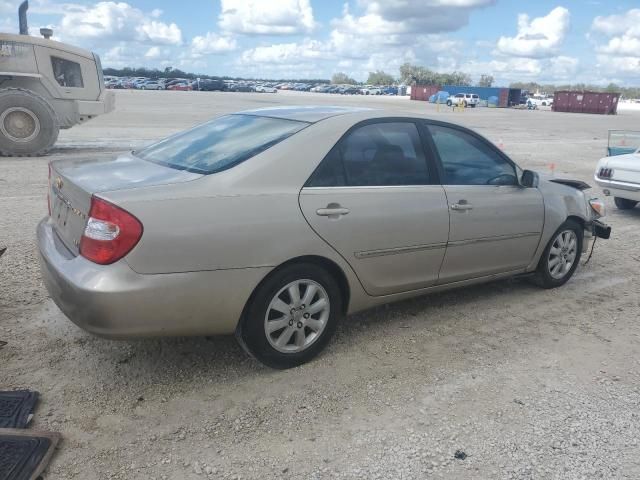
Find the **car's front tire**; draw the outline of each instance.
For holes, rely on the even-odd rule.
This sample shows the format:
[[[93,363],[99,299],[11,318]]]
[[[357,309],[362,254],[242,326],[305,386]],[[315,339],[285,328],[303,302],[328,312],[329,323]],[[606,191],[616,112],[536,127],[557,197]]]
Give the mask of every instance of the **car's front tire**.
[[[257,288],[246,310],[239,333],[241,341],[251,354],[264,364],[273,368],[284,369],[297,366],[309,361],[321,352],[332,337],[339,322],[343,315],[343,296],[335,279],[323,268],[317,265],[304,263],[289,265],[273,273]]]
[[[555,288],[563,285],[572,277],[579,263],[582,251],[584,232],[583,227],[574,220],[567,219],[556,231],[547,245],[540,259],[536,273],[535,279],[537,284],[544,288]]]
[[[633,209],[638,203],[637,201],[626,199],[619,197],[614,197],[614,201],[617,208],[623,210]]]

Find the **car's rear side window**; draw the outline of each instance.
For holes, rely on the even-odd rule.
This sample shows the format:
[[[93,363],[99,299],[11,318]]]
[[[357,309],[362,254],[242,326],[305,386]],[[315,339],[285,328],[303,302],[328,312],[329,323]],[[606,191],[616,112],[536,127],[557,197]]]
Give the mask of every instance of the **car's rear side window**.
[[[213,174],[230,168],[268,149],[309,125],[305,122],[259,116],[239,114],[224,116],[168,138],[135,153],[139,158],[178,169],[204,174]]]
[[[311,187],[354,186],[429,185],[430,178],[426,160],[416,125],[410,122],[379,122],[358,127],[347,134],[328,154],[305,185]]]

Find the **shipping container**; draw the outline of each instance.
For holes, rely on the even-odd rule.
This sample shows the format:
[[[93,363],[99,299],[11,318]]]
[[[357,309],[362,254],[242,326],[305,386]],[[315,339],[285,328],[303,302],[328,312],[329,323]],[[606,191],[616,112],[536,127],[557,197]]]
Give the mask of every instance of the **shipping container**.
[[[430,96],[436,94],[440,90],[439,86],[433,85],[415,85],[411,87],[411,100],[428,101]]]
[[[502,108],[518,104],[521,92],[521,89],[513,89],[502,87],[489,87],[467,86],[460,86],[446,85],[441,88],[447,91],[452,95],[462,93],[477,94],[481,101],[485,101],[489,103],[489,98],[494,97],[498,98],[497,104],[491,106],[503,107]]]
[[[618,100],[619,100],[620,93],[599,92],[577,91],[557,91],[554,95],[554,101],[552,109],[559,112],[583,113],[602,114],[608,115],[617,113]]]

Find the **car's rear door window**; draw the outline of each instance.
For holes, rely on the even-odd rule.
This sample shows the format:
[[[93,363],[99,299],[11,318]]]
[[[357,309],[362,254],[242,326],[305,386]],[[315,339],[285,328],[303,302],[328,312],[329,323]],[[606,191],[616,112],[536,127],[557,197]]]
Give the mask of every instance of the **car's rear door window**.
[[[213,174],[230,168],[264,151],[310,125],[305,122],[251,115],[235,114],[221,117],[161,141],[135,153],[139,158],[178,169],[204,174]]]
[[[347,134],[329,153],[307,183],[307,186],[321,187],[338,186],[361,186],[426,185],[430,183],[430,176],[421,141],[416,125],[411,122],[379,122],[358,127]]]
[[[428,129],[431,135],[439,156],[444,172],[443,184],[448,185],[518,185],[515,166],[508,161],[487,142],[471,134],[458,129],[439,125],[428,125]]]

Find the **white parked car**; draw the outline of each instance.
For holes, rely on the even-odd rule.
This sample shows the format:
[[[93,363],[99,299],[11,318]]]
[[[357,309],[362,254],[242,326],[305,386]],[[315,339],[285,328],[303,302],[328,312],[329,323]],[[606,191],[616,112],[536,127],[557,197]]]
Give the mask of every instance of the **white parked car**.
[[[255,92],[268,93],[277,93],[277,89],[273,87],[262,85],[257,85],[255,88]]]
[[[462,106],[475,108],[479,101],[479,96],[476,94],[464,93],[460,93],[455,95],[450,96],[447,100],[447,105],[450,106],[454,105],[457,106]]]
[[[165,87],[163,83],[155,82],[149,82],[142,84],[139,89],[146,90],[165,90]]]
[[[601,159],[598,163],[594,178],[597,184],[602,187],[603,191],[606,196],[613,196],[616,206],[620,209],[624,210],[634,208],[640,201],[640,147],[635,152],[621,155],[609,156]]]
[[[528,105],[532,105],[537,107],[544,106],[552,106],[553,104],[553,99],[552,97],[540,96],[533,96],[528,98],[527,103]]]
[[[366,95],[382,95],[382,91],[380,88],[376,87],[366,87],[361,89],[361,94]]]

